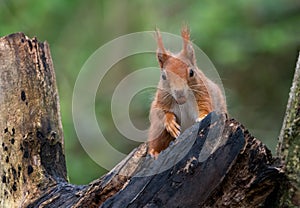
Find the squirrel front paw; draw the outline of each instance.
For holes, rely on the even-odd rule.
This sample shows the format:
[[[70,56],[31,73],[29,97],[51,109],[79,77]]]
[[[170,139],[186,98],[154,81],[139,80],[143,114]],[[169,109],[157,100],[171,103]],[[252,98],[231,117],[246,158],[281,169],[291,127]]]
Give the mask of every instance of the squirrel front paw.
[[[176,122],[176,118],[174,114],[172,113],[166,113],[165,118],[165,129],[170,133],[172,137],[177,138],[180,134],[180,125]]]
[[[152,158],[157,159],[157,158],[159,154],[159,152],[153,149],[152,149],[148,152],[149,154]]]

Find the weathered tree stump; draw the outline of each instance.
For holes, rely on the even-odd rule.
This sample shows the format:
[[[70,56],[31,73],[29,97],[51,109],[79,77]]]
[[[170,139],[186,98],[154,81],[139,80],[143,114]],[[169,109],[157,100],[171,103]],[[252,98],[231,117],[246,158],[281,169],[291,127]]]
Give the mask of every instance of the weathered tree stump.
[[[274,159],[266,146],[252,136],[243,126],[233,119],[228,119],[226,115],[213,113],[209,114],[202,122],[196,124],[182,134],[171,146],[161,153],[156,160],[147,155],[147,144],[142,144],[131,152],[123,161],[107,174],[87,185],[78,186],[67,183],[66,170],[63,146],[63,136],[60,118],[59,105],[54,72],[48,44],[38,42],[34,39],[30,39],[21,33],[17,33],[0,39],[0,142],[2,150],[0,152],[0,207],[159,207],[271,207],[276,205],[279,199],[278,188],[285,180],[281,167],[280,161]]]
[[[0,159],[0,175],[1,179],[0,194],[0,205],[3,207],[19,207],[30,203],[43,193],[58,183],[58,181],[66,181],[66,169],[65,160],[63,152],[63,139],[62,128],[59,109],[59,103],[54,72],[49,48],[47,43],[40,43],[35,39],[29,39],[24,34],[18,33],[0,39],[0,142],[1,146]]]

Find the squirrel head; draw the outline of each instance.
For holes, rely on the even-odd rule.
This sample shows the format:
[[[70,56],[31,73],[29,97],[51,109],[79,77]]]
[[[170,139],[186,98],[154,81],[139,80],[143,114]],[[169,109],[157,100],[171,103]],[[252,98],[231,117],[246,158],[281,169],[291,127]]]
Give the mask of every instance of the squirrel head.
[[[172,96],[179,105],[183,104],[187,101],[190,87],[189,86],[198,83],[196,82],[198,70],[197,71],[196,61],[195,57],[194,50],[190,41],[190,34],[189,30],[187,26],[183,26],[181,32],[183,43],[183,47],[179,54],[173,54],[166,50],[163,44],[161,35],[158,29],[156,29],[157,51],[157,57],[161,70],[161,80],[160,80],[162,88],[170,94],[173,95]]]

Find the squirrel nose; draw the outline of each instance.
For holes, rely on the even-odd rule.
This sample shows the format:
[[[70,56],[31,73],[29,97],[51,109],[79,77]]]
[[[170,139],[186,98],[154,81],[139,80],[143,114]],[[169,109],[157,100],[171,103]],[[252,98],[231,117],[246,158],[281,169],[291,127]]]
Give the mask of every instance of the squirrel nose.
[[[175,93],[176,97],[180,97],[184,96],[184,94],[183,90],[174,90],[174,95]]]
[[[180,104],[184,104],[186,102],[186,98],[185,94],[183,90],[174,90],[174,97],[177,103]]]

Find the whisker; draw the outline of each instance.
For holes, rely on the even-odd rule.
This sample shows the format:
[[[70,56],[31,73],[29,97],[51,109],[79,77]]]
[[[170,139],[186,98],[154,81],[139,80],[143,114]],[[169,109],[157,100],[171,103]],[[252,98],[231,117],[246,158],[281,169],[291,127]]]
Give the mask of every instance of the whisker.
[[[203,84],[196,84],[188,86],[191,88],[194,87],[202,87],[206,85]]]
[[[193,89],[191,90],[194,92],[196,92],[202,94],[204,93],[204,91]]]

